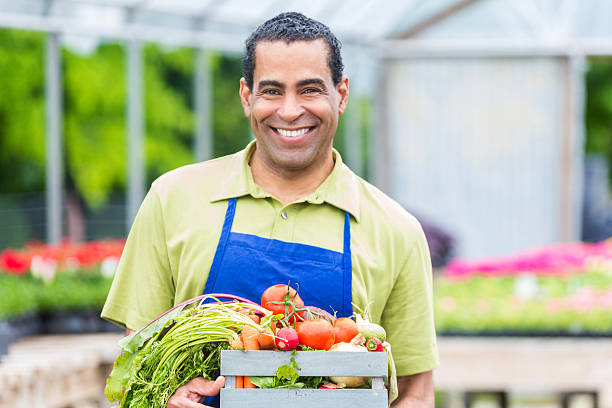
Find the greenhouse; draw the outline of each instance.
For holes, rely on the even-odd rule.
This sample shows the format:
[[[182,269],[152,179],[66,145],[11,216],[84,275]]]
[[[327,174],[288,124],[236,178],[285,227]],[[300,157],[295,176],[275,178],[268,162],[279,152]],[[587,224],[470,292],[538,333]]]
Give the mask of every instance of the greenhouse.
[[[433,265],[433,308],[442,364],[434,373],[438,408],[486,405],[491,394],[499,407],[543,405],[612,407],[611,366],[604,359],[612,353],[612,126],[612,3],[605,0],[437,0],[312,2],[263,0],[256,4],[242,0],[0,0],[0,83],[5,97],[0,99],[0,356],[0,387],[12,390],[9,397],[0,396],[0,407],[34,404],[18,397],[23,391],[19,382],[35,371],[14,376],[18,352],[37,360],[32,351],[54,336],[81,336],[100,349],[84,351],[101,356],[86,387],[89,394],[72,400],[49,387],[49,407],[106,406],[102,388],[113,362],[122,329],[99,317],[133,222],[152,181],[174,168],[235,153],[255,138],[237,98],[245,39],[263,21],[283,11],[299,11],[328,25],[341,41],[345,75],[349,77],[350,99],[333,141],[344,162],[357,174],[390,196],[422,223]],[[532,360],[533,372],[518,377],[516,373]],[[472,374],[459,375],[471,359],[474,365]],[[67,370],[65,383],[84,375]]]

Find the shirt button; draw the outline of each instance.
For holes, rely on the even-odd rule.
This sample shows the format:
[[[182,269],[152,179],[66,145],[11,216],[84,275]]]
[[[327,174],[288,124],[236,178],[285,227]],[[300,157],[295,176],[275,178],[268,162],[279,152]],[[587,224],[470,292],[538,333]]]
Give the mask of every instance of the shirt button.
[[[281,214],[281,216],[283,219],[287,219],[287,213],[283,211]]]

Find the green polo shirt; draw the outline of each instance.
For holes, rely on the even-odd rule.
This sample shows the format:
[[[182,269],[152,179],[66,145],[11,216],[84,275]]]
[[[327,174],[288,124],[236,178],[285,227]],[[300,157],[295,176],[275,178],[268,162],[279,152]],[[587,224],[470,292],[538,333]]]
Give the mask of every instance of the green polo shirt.
[[[182,167],[164,174],[153,183],[142,204],[131,230],[101,317],[137,330],[174,305],[202,294],[218,243],[229,198],[238,198],[232,231],[285,241],[312,245],[343,253],[343,234],[345,211],[351,215],[352,293],[355,310],[368,310],[371,319],[386,328],[399,376],[431,370],[438,365],[438,358],[432,312],[432,280],[429,252],[424,234],[417,220],[382,192],[354,174],[343,162],[338,152],[334,150],[335,165],[330,175],[313,193],[286,206],[255,184],[248,162],[257,145],[252,141],[246,149],[233,155]]]

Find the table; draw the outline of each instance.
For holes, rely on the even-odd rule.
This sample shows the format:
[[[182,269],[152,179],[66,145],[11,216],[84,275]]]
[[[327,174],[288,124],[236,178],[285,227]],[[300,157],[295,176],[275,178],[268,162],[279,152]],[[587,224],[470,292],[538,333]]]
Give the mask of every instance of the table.
[[[531,338],[493,337],[439,337],[438,342],[441,361],[441,366],[433,372],[436,389],[463,394],[467,391],[539,392],[562,393],[577,391],[597,391],[600,408],[612,408],[612,338]],[[49,408],[108,406],[103,395],[104,384],[113,362],[119,353],[118,341],[122,336],[121,332],[93,334],[37,336],[21,339],[11,345],[9,351],[0,361],[0,408],[42,407]]]
[[[445,391],[462,392],[471,390],[498,391],[512,392],[517,391],[541,391],[561,394],[576,392],[597,392],[600,408],[612,408],[612,338],[570,338],[488,337],[438,337],[441,365],[434,372],[435,387]]]
[[[101,333],[97,334],[59,335],[36,336],[23,338],[10,345],[8,355],[1,356],[0,362],[0,408],[29,408],[33,407],[56,408],[90,408],[110,405],[106,400],[103,392],[106,379],[115,359],[119,354],[118,340],[122,337],[122,333]]]

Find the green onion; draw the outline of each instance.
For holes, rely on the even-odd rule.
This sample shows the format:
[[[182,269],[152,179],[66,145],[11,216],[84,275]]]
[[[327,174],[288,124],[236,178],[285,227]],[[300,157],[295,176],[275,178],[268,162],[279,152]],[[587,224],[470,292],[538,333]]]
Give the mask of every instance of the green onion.
[[[119,401],[122,408],[164,408],[176,389],[199,375],[210,380],[220,369],[220,351],[229,348],[229,343],[237,338],[243,326],[248,325],[260,331],[269,324],[273,317],[269,311],[251,302],[237,301],[223,304],[218,298],[231,296],[219,294],[196,297],[181,304],[161,315],[144,328],[121,341],[123,352],[117,360],[109,377],[105,391],[110,402]],[[242,310],[257,311],[263,315],[260,326],[240,311]],[[213,299],[214,303],[202,303],[208,299]]]

